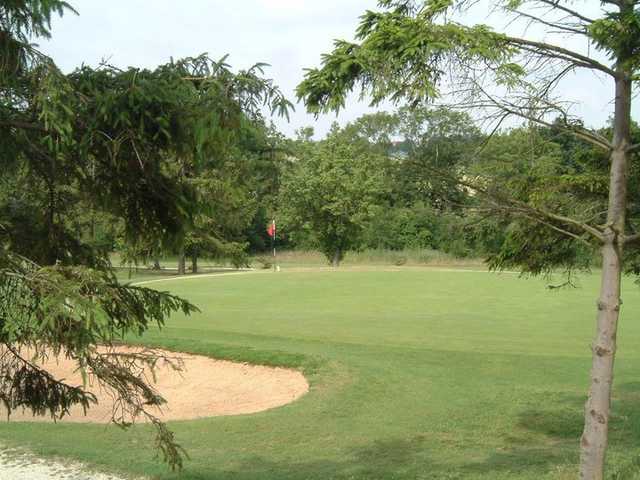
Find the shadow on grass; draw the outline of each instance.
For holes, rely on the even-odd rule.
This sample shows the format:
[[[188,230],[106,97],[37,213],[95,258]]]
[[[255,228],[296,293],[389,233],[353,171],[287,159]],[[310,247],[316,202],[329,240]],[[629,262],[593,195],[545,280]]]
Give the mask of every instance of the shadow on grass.
[[[560,395],[556,394],[551,402],[545,402],[542,398],[540,404],[542,408],[526,410],[519,415],[518,426],[527,431],[545,435],[552,441],[560,442],[565,441],[578,442],[582,433],[584,418],[583,414],[585,398],[577,395],[564,394]],[[612,402],[612,409],[610,421],[610,444],[628,448],[640,445],[640,382],[631,382],[615,386]]]
[[[481,461],[468,463],[460,467],[459,471],[465,474],[460,478],[466,478],[470,474],[482,475],[488,479],[493,478],[499,473],[503,475],[508,474],[508,479],[513,475],[522,475],[528,478],[537,478],[549,472],[554,467],[564,466],[571,463],[573,459],[563,452],[547,447],[517,447],[495,451]]]
[[[357,445],[345,445],[347,440],[337,437],[322,451],[314,437],[298,436],[298,445],[286,443],[286,437],[259,437],[265,439],[264,448],[256,442],[246,444],[248,451],[235,447],[229,450],[223,464],[215,464],[213,450],[224,451],[224,445],[209,445],[205,434],[193,438],[193,460],[185,463],[185,471],[174,474],[155,465],[149,474],[155,480],[358,480],[404,480],[431,479],[437,480],[484,479],[575,479],[575,466],[578,460],[578,441],[582,427],[582,396],[554,393],[531,397],[528,409],[523,407],[508,429],[495,429],[499,438],[480,432],[470,432],[461,445],[459,431],[449,439],[441,432],[416,433],[374,441],[362,437]],[[628,480],[640,478],[638,455],[640,451],[640,384],[625,384],[617,387],[611,429],[611,450],[608,480]],[[49,427],[49,439],[71,437]],[[276,451],[276,442],[282,442],[284,448],[290,445],[291,451]],[[133,445],[140,447],[147,438],[144,434]],[[306,449],[305,441],[310,442],[304,457],[295,454]],[[72,433],[77,431],[77,427],[61,425]],[[135,468],[149,467],[144,462]]]
[[[349,479],[356,480],[431,479],[448,480],[474,478],[574,478],[578,461],[578,444],[582,429],[582,413],[583,398],[576,395],[556,394],[546,402],[541,395],[539,404],[542,408],[524,410],[519,416],[512,432],[503,437],[503,445],[477,460],[447,463],[433,460],[447,458],[444,445],[423,435],[377,441],[363,447],[355,447],[342,452],[343,460],[321,459],[305,462],[296,462],[295,458],[277,462],[257,455],[239,462],[233,469],[217,470],[213,467],[192,464],[178,477],[168,475],[160,478],[179,478],[183,480],[248,480],[252,479],[291,480]],[[611,445],[612,451],[607,480],[628,480],[640,478],[640,463],[638,459],[638,446],[640,442],[640,383],[618,386],[611,423]],[[556,471],[563,476],[556,477]]]
[[[296,463],[293,459],[288,462],[274,462],[258,456],[239,463],[236,468],[222,471],[209,468],[188,467],[177,478],[184,480],[250,480],[258,479],[275,480],[365,479],[370,480],[453,478],[458,477],[448,477],[434,476],[436,468],[431,468],[427,456],[429,451],[424,436],[419,435],[408,439],[393,439],[375,442],[369,446],[350,449],[344,461],[322,460]],[[171,475],[165,478],[175,478]]]
[[[541,397],[541,408],[525,410],[519,416],[517,426],[519,431],[505,437],[505,450],[494,452],[482,462],[466,464],[462,469],[467,472],[490,474],[500,472],[522,473],[549,472],[555,467],[578,465],[578,446],[583,427],[583,415],[584,397],[570,394],[555,394],[550,402]],[[640,457],[638,457],[638,447],[640,443],[640,381],[618,385],[615,389],[609,435],[610,451],[616,452],[615,464],[609,461],[607,478],[614,480],[640,479]]]

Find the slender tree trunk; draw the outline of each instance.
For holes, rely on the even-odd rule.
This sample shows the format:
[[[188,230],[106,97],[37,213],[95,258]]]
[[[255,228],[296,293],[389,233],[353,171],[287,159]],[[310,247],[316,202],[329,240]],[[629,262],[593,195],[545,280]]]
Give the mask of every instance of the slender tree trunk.
[[[192,261],[192,273],[194,273],[194,274],[198,272],[198,259],[197,255],[193,255],[191,259]]]
[[[155,257],[153,260],[153,265],[152,269],[155,270],[161,270],[161,268],[160,261],[158,257]]]
[[[332,260],[332,266],[335,268],[339,267],[341,256],[341,252],[340,250],[336,250],[334,253]]]
[[[597,305],[597,327],[592,349],[591,385],[585,408],[585,424],[581,440],[580,473],[580,480],[602,480],[604,476],[605,458],[608,440],[608,427],[610,412],[617,327],[621,303],[620,294],[625,221],[627,202],[627,174],[629,165],[630,127],[631,81],[619,62],[617,70],[619,77],[616,81],[616,92],[614,122],[613,149],[610,160],[610,186],[607,222],[604,233],[604,244],[602,248],[602,274],[600,294]]]
[[[178,261],[178,274],[183,276],[186,272],[186,260],[185,255],[183,250],[181,250],[179,254]]]

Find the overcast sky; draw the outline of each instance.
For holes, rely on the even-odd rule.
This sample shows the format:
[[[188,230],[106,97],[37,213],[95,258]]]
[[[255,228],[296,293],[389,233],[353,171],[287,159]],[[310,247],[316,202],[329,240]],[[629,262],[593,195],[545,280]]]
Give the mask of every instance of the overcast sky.
[[[91,0],[69,0],[80,16],[69,14],[53,23],[52,40],[40,42],[41,47],[66,72],[84,63],[96,66],[104,57],[117,66],[154,67],[171,59],[207,53],[215,59],[230,54],[228,61],[234,69],[245,68],[257,62],[265,62],[271,65],[267,72],[291,99],[295,100],[294,89],[303,77],[303,68],[318,66],[321,54],[331,50],[333,38],[351,39],[360,15],[367,9],[376,9],[377,0],[204,0],[113,0],[106,2]],[[565,95],[576,101],[575,112],[585,118],[588,125],[598,126],[604,124],[611,111],[610,100],[612,96],[610,83],[587,74],[570,77],[563,87]],[[288,136],[302,126],[313,125],[318,133],[323,134],[336,116],[327,114],[317,120],[298,104],[289,124],[284,120],[275,121]],[[343,123],[371,110],[354,100],[336,119]],[[474,12],[473,22],[487,23],[486,8]]]

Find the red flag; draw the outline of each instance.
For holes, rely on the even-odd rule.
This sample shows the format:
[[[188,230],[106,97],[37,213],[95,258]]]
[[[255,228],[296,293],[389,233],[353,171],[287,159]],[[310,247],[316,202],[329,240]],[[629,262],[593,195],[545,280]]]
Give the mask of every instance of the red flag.
[[[272,238],[275,238],[276,233],[276,229],[275,220],[268,226],[267,231],[268,235]]]

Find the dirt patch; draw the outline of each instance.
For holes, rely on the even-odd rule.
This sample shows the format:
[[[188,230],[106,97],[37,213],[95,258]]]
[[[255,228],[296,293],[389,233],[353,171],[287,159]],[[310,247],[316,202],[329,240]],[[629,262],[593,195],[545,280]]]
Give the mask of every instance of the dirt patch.
[[[162,352],[169,357],[178,358],[182,361],[182,371],[177,371],[161,362],[156,366],[154,387],[168,402],[159,410],[153,408],[152,412],[164,421],[256,413],[284,405],[294,401],[306,393],[309,388],[308,382],[300,372],[290,369],[266,367],[213,359],[203,356],[169,352]],[[94,385],[88,385],[87,389],[98,397],[98,404],[91,407],[85,416],[82,407],[74,407],[69,415],[58,421],[69,422],[109,423],[114,401],[109,393]],[[82,385],[82,377],[75,363],[68,359],[50,359],[43,364],[54,377],[72,385]],[[28,411],[13,411],[10,421],[52,421],[49,417],[35,417]],[[6,418],[6,412],[0,403],[0,414]],[[122,347],[123,351],[132,351],[127,347]]]

